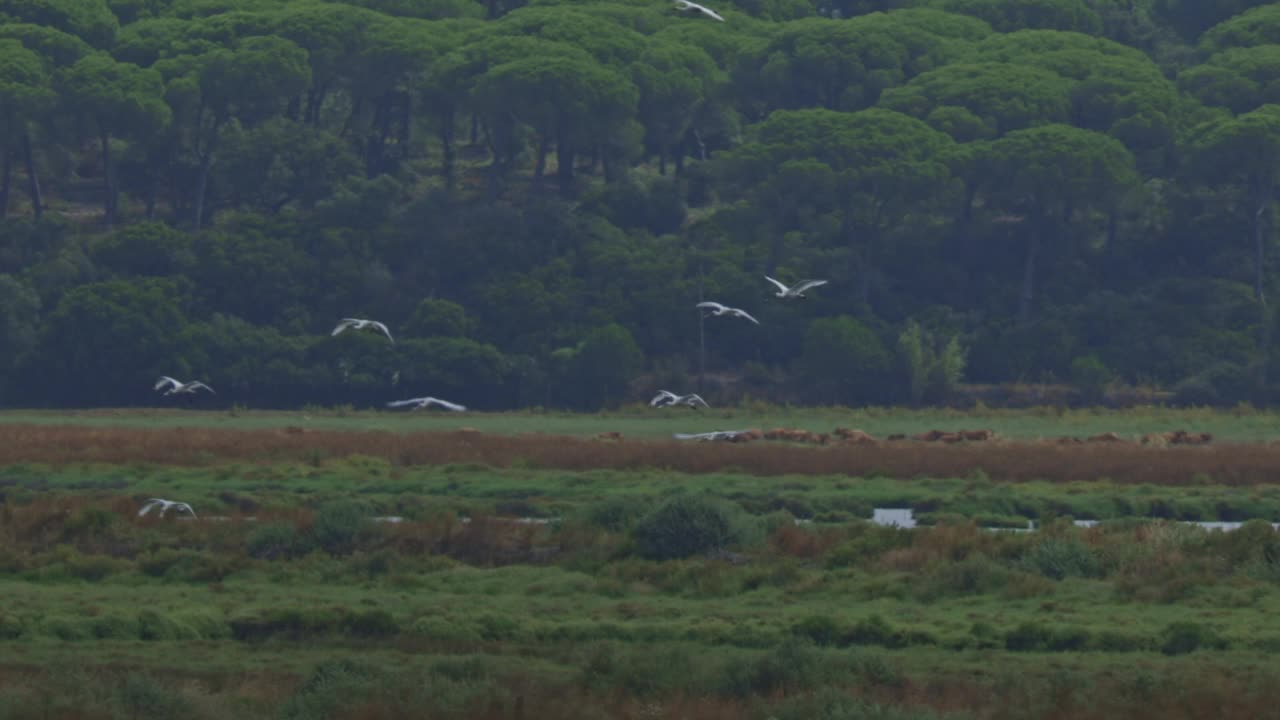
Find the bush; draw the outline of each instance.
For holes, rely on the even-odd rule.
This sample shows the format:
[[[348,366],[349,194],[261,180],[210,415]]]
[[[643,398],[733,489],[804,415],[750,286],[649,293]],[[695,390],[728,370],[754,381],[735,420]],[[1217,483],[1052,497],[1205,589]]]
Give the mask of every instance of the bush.
[[[349,553],[354,550],[360,535],[373,527],[370,513],[363,503],[348,501],[334,501],[324,505],[317,511],[313,526],[313,532],[316,543],[327,552],[337,555]]]
[[[1080,391],[1084,399],[1090,402],[1096,402],[1102,398],[1107,384],[1111,382],[1113,376],[1111,371],[1097,355],[1091,354],[1075,358],[1071,364],[1071,379]]]
[[[637,552],[643,557],[654,560],[665,560],[689,557],[695,554],[722,550],[734,544],[743,542],[748,534],[748,522],[740,508],[720,500],[701,496],[679,496],[669,500],[645,516],[635,527],[634,536]]]
[[[650,508],[649,501],[615,496],[605,499],[590,506],[586,512],[586,520],[589,524],[611,532],[625,532],[631,529],[635,524]]]
[[[1067,577],[1094,577],[1100,573],[1100,563],[1092,551],[1078,540],[1068,540],[1049,538],[1034,545],[1024,557],[1024,561],[1030,568],[1046,577],[1056,580],[1061,580]]]
[[[1212,629],[1198,623],[1189,621],[1173,622],[1163,630],[1161,637],[1160,651],[1167,655],[1175,655],[1189,653],[1201,648],[1218,649],[1223,649],[1228,645]]]
[[[268,560],[287,559],[306,554],[310,549],[310,542],[301,535],[293,524],[284,522],[273,522],[257,527],[248,538],[248,553],[251,557]]]

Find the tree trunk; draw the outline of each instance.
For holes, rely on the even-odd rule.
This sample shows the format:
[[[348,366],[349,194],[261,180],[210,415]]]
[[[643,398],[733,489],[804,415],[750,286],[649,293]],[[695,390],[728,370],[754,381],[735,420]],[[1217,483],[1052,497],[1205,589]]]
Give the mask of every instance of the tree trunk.
[[[28,192],[32,206],[34,219],[38,221],[42,218],[43,212],[42,196],[36,168],[34,162],[34,156],[29,131],[24,130],[21,143],[25,169],[28,177]]]
[[[549,152],[547,140],[544,136],[539,136],[533,179],[533,183],[535,187],[541,186],[545,170],[547,156]]]
[[[7,218],[7,211],[9,203],[12,172],[12,153],[9,147],[5,145],[2,151],[2,167],[0,167],[0,220]]]
[[[658,148],[659,172],[660,176],[665,176],[667,173],[667,157],[666,146],[663,145]]]
[[[209,174],[212,162],[212,152],[204,154],[201,158],[197,186],[194,211],[194,228],[198,231],[202,226],[204,211],[204,206]]]
[[[687,145],[686,140],[683,136],[673,151],[674,169],[674,174],[678,177],[683,176],[685,167],[685,157],[687,153]]]
[[[114,168],[111,161],[110,138],[109,132],[102,130],[100,134],[100,139],[105,190],[104,207],[104,220],[107,226],[111,226],[115,224],[117,205],[117,188],[114,179]]]
[[[1031,235],[1028,240],[1027,253],[1025,260],[1018,318],[1018,325],[1023,326],[1029,324],[1035,283],[1036,266],[1041,243],[1041,228],[1038,223],[1033,225]]]
[[[446,189],[453,189],[455,180],[455,154],[453,141],[455,129],[454,124],[455,116],[453,108],[449,106],[440,110],[440,120],[439,137],[442,149],[442,171]]]
[[[556,143],[556,153],[558,165],[557,170],[557,178],[560,194],[567,198],[572,197],[574,181],[574,153],[565,131],[561,129],[557,134]]]
[[[1255,213],[1253,224],[1254,264],[1254,285],[1255,297],[1261,305],[1266,306],[1264,291],[1264,262],[1265,258],[1264,241],[1264,228],[1265,220],[1264,216],[1268,208],[1269,202],[1263,201]]]

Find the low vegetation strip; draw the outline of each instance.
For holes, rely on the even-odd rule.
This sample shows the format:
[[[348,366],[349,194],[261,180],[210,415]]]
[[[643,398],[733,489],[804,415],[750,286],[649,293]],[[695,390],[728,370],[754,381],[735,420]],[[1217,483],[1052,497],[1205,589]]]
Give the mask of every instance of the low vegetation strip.
[[[673,441],[611,442],[542,434],[498,435],[469,431],[411,433],[315,431],[292,428],[258,431],[198,428],[135,429],[13,424],[0,427],[0,465],[35,462],[62,465],[70,463],[147,463],[198,466],[237,461],[290,460],[309,462],[355,455],[379,457],[399,466],[475,463],[496,467],[535,467],[571,470],[606,469],[660,469],[691,473],[735,471],[764,477],[785,474],[909,477],[960,477],[979,470],[992,479],[1007,481],[1044,480],[1066,482],[1109,479],[1117,483],[1175,485],[1201,484],[1250,485],[1270,483],[1280,474],[1280,446],[1245,444],[1165,447],[1124,443],[1061,445],[1052,442],[1020,441],[944,444],[910,441],[872,445],[803,446],[777,443],[763,444],[681,443]]]

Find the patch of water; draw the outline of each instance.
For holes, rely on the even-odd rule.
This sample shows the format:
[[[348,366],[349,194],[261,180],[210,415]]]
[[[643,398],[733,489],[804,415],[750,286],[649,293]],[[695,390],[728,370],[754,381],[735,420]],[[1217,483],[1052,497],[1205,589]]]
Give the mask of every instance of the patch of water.
[[[872,522],[879,525],[889,527],[913,528],[918,526],[911,508],[874,508]],[[1211,531],[1233,531],[1243,526],[1245,522],[1235,521],[1178,521],[1184,524],[1195,525]],[[1027,528],[987,527],[983,529],[994,531],[1021,532],[1032,532],[1038,529],[1036,521],[1031,519]],[[1092,527],[1098,524],[1099,520],[1073,520],[1075,526],[1082,527]],[[1273,527],[1280,529],[1280,523],[1272,522]]]

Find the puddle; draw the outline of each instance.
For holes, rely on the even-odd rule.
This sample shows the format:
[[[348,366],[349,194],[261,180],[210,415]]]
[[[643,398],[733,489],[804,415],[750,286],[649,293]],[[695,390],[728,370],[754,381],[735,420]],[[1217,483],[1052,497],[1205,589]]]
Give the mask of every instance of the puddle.
[[[874,508],[872,522],[879,525],[889,527],[913,528],[918,526],[911,508]],[[1238,529],[1246,523],[1242,521],[1178,521],[1183,524],[1194,525],[1213,531],[1230,531]],[[1018,532],[1034,532],[1037,528],[1036,520],[1031,520],[1027,528],[983,527],[991,531]],[[1098,524],[1100,520],[1073,520],[1074,525],[1081,527],[1092,527]],[[1280,523],[1271,523],[1273,527],[1280,529]],[[1142,518],[1150,521],[1156,518]]]

